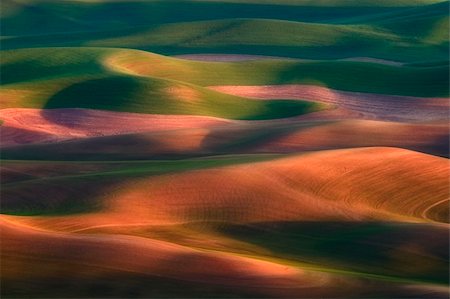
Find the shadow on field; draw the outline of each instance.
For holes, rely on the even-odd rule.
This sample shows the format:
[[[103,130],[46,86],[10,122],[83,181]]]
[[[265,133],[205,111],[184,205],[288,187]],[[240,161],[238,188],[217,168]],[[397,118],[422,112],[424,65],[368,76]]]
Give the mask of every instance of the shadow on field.
[[[14,146],[1,149],[2,159],[90,161],[139,160],[181,159],[186,158],[215,155],[269,153],[286,153],[372,146],[397,147],[448,158],[449,152],[448,135],[447,131],[440,129],[436,130],[432,127],[397,126],[380,129],[346,126],[341,126],[341,122],[299,122],[286,124],[266,123],[258,123],[223,126],[206,130],[200,129],[188,129],[143,133],[124,134],[77,139],[52,143]],[[72,121],[78,117],[82,119],[85,112],[81,109],[71,111],[70,116]],[[58,124],[65,123],[69,128],[71,123],[62,121],[51,113],[42,111]],[[418,137],[414,140],[410,135],[415,129]],[[385,134],[379,130],[386,130]]]
[[[102,203],[100,199],[112,194],[115,187],[120,185],[121,181],[117,179],[99,179],[94,176],[90,177],[63,177],[51,178],[35,179],[18,182],[2,186],[1,195],[2,199],[1,204],[1,210],[3,214],[27,216],[35,216],[39,215],[52,216],[79,214],[98,211],[102,209]]]
[[[133,77],[125,76],[111,76],[106,78],[93,79],[87,80],[77,83],[65,88],[51,97],[44,107],[43,115],[50,118],[49,121],[51,121],[51,114],[45,114],[45,109],[60,108],[84,108],[109,110],[126,111],[133,107],[133,95],[140,90],[140,82]]]
[[[442,284],[447,284],[449,280],[448,266],[449,258],[449,237],[447,228],[431,224],[411,224],[368,222],[274,222],[270,223],[257,223],[249,225],[239,225],[219,226],[217,230],[230,237],[256,245],[269,250],[273,256],[299,262],[305,262],[332,268],[394,278],[413,280]]]
[[[91,270],[91,274],[85,273],[73,273],[67,276],[57,276],[56,273],[42,277],[24,277],[20,279],[2,279],[2,286],[1,293],[3,298],[254,298],[255,294],[258,294],[258,298],[266,298],[263,293],[255,288],[253,291],[212,284],[180,280],[150,275],[138,274],[122,272],[110,273],[103,273],[93,268],[85,266],[85,270]],[[62,260],[61,266],[65,265]]]

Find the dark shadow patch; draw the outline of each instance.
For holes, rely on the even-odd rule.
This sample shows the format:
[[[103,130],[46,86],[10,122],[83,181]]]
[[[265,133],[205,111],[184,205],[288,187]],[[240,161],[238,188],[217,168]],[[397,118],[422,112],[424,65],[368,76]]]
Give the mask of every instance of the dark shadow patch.
[[[133,95],[140,90],[140,86],[139,81],[132,77],[124,76],[113,76],[105,78],[88,80],[74,84],[53,95],[47,102],[44,109],[63,108],[83,108],[125,111],[134,110],[133,104]]]
[[[274,222],[272,223],[260,223],[249,225],[237,225],[221,226],[217,229],[226,235],[270,250],[272,256],[300,262],[311,263],[344,270],[384,276],[388,279],[399,279],[414,280],[432,283],[447,284],[449,279],[448,269],[449,255],[449,240],[448,229],[430,224],[403,224],[397,223],[359,222]]]

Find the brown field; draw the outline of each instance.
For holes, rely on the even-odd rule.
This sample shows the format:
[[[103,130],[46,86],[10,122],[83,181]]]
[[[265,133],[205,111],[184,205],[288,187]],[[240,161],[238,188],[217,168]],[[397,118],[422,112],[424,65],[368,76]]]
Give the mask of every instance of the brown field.
[[[423,98],[389,95],[372,94],[340,91],[334,90],[324,87],[305,85],[274,85],[272,86],[211,86],[210,89],[221,92],[239,96],[262,99],[278,99],[282,98],[291,99],[300,99],[317,101],[329,104],[333,104],[341,108],[352,111],[354,113],[358,113],[359,118],[394,121],[425,121],[448,120],[449,116],[448,110],[450,106],[449,98]]]
[[[449,0],[135,0],[4,0],[0,5],[0,74],[0,299],[31,298],[276,299],[450,299],[450,179]]]
[[[49,284],[44,280],[55,275],[71,278],[73,284],[86,287],[86,280],[96,281],[109,287],[108,280],[131,276],[138,281],[142,279],[172,281],[178,286],[186,284],[212,290],[235,289],[238,293],[288,298],[301,296],[318,297],[334,295],[357,298],[371,294],[405,296],[414,290],[418,297],[445,298],[445,291],[437,286],[407,281],[396,283],[373,279],[362,274],[341,274],[332,268],[323,268],[322,264],[293,262],[274,255],[263,247],[228,236],[221,230],[238,225],[257,227],[266,223],[318,223],[365,223],[383,223],[402,222],[417,226],[412,233],[404,232],[395,242],[403,242],[392,247],[392,275],[399,275],[407,262],[416,265],[418,274],[442,270],[437,261],[424,268],[417,254],[437,259],[444,255],[441,246],[447,232],[448,212],[447,207],[450,169],[447,159],[402,149],[374,147],[368,148],[325,151],[286,157],[268,161],[167,174],[115,180],[101,179],[92,184],[89,179],[81,180],[64,179],[69,169],[74,173],[92,173],[111,168],[109,164],[77,164],[74,168],[64,163],[10,164],[17,170],[30,177],[17,177],[16,173],[2,172],[6,181],[3,206],[18,208],[35,204],[47,208],[75,199],[70,197],[77,190],[83,190],[83,198],[95,200],[97,208],[80,214],[41,216],[2,216],[2,254],[6,262],[2,266],[2,273],[15,286],[35,280],[39,286]],[[377,238],[370,242],[378,245],[393,242]],[[422,240],[429,239],[425,248],[416,238],[423,233]]]
[[[55,109],[47,110],[39,109],[11,108],[0,110],[0,117],[3,121],[0,131],[3,147],[28,143],[53,142],[65,140],[101,136],[116,135],[143,132],[154,132],[191,128],[209,128],[234,122],[230,120],[204,116],[147,114],[108,111],[84,109]]]
[[[320,297],[334,295],[356,298],[370,294],[394,294],[401,297],[413,292],[420,298],[434,297],[444,298],[445,290],[438,287],[430,287],[412,284],[405,286],[368,279],[361,279],[351,276],[343,278],[330,273],[319,272],[309,269],[302,270],[299,266],[294,267],[254,258],[246,257],[245,255],[214,250],[197,249],[160,240],[131,236],[104,234],[91,235],[59,233],[40,230],[15,223],[14,218],[1,219],[2,243],[2,258],[6,261],[2,265],[2,274],[8,278],[8,289],[28,285],[33,291],[33,281],[37,288],[44,286],[53,287],[53,292],[58,292],[58,288],[70,289],[77,288],[82,291],[91,292],[94,285],[121,293],[116,280],[122,278],[121,283],[133,283],[126,280],[132,277],[136,283],[145,280],[152,286],[150,294],[147,289],[142,289],[142,295],[158,296],[158,292],[167,293],[167,286],[174,285],[173,295],[183,295],[183,291],[222,292],[228,293],[231,288],[237,294],[258,295],[266,297],[286,298],[299,297]],[[56,279],[61,282],[50,284],[49,278]],[[135,290],[141,291],[140,286],[135,284]],[[161,285],[152,285],[160,281]],[[33,247],[28,246],[32,241]]]
[[[306,59],[300,59],[285,57],[270,56],[258,55],[222,54],[186,54],[180,55],[173,56],[177,58],[198,61],[205,61],[228,62],[233,61],[237,62],[239,61],[262,60],[272,59],[283,60],[309,61]],[[337,60],[346,61],[367,62],[387,65],[400,66],[404,64],[396,61],[391,61],[383,59],[379,59],[367,57],[350,57],[352,58],[339,59]]]
[[[140,178],[131,178],[111,184],[108,180],[103,188],[100,180],[97,187],[103,192],[90,194],[94,189],[85,188],[85,198],[95,198],[101,208],[98,214],[87,214],[80,217],[86,220],[76,222],[77,226],[88,225],[92,221],[101,225],[111,225],[111,219],[118,219],[121,223],[144,222],[157,225],[197,221],[230,221],[234,223],[244,223],[264,221],[293,221],[297,220],[320,221],[345,221],[381,220],[388,221],[399,220],[417,222],[427,221],[447,223],[446,203],[449,185],[447,177],[450,169],[446,159],[401,149],[371,148],[325,151],[254,163]],[[22,170],[28,174],[40,178],[42,184],[36,184],[36,179],[19,181],[21,188],[12,187],[4,190],[5,197],[4,206],[19,206],[38,200],[35,195],[54,187],[51,199],[41,204],[47,205],[68,200],[71,190],[90,182],[72,181],[62,189],[50,180],[46,183],[42,180],[52,174],[44,163],[42,171],[38,166]],[[55,228],[58,217],[43,217],[43,221],[50,221]],[[64,170],[64,164],[56,164],[53,172],[58,173],[60,167]],[[388,198],[384,197],[385,191],[393,195]],[[97,169],[83,169],[89,173]]]
[[[303,151],[374,146],[400,147],[441,156],[448,156],[449,150],[447,141],[449,137],[448,121],[440,121],[421,123],[406,123],[365,120],[340,120],[318,121],[307,117],[262,121],[235,121],[213,117],[139,114],[81,109],[57,109],[44,112],[38,109],[4,109],[2,115],[5,124],[0,129],[3,147],[26,144],[58,143],[57,148],[63,149],[64,154],[94,154],[99,151],[118,153],[123,157],[146,157],[168,155],[181,155],[190,156],[204,154],[249,153],[287,153]],[[44,150],[52,150],[52,145],[40,147]],[[57,143],[66,140],[71,142]],[[123,122],[129,125],[122,126]]]

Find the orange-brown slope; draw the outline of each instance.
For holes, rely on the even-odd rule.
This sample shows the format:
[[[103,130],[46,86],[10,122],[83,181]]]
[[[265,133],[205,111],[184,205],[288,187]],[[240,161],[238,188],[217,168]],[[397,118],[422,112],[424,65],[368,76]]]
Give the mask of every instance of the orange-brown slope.
[[[205,284],[212,288],[238,287],[243,294],[251,291],[258,293],[257,288],[261,289],[261,294],[269,293],[283,294],[283,289],[287,289],[287,294],[292,294],[292,290],[305,288],[318,287],[326,282],[327,278],[320,278],[320,275],[309,274],[295,268],[219,252],[205,252],[167,242],[143,238],[114,235],[97,235],[93,236],[55,233],[35,230],[29,227],[15,224],[10,219],[1,221],[2,250],[2,277],[12,284],[19,282],[34,280],[39,284],[43,281],[67,277],[71,277],[75,286],[78,280],[85,278],[98,279],[107,279],[115,274],[127,276],[141,275],[150,280],[154,277],[173,279],[200,285]]]
[[[92,176],[24,182],[2,188],[3,206],[11,211],[32,210],[36,208],[44,214],[55,205],[68,206],[87,204],[96,208],[84,215],[27,218],[21,219],[42,227],[53,228],[83,229],[91,226],[131,225],[136,224],[159,225],[203,221],[246,223],[266,221],[356,221],[369,220],[426,222],[431,221],[448,222],[449,175],[449,164],[447,159],[396,148],[376,148],[367,148],[326,151],[282,158],[265,162],[252,163],[139,178],[127,177],[112,180],[111,177],[92,179]],[[77,196],[76,190],[83,190],[83,196]],[[47,194],[53,195],[48,199]]]
[[[445,203],[449,197],[449,164],[447,159],[404,150],[389,148],[363,148],[357,149],[320,152],[271,161],[177,174],[163,176],[149,180],[140,180],[121,186],[114,198],[107,199],[105,203],[106,211],[112,214],[134,214],[137,218],[150,219],[193,221],[220,221],[243,222],[286,220],[348,220],[381,219],[386,220],[409,219],[413,221],[428,220],[448,222]]]
[[[316,227],[338,221],[361,223],[366,220],[421,222],[435,222],[422,226],[440,234],[448,227],[437,222],[448,222],[449,165],[447,159],[395,148],[363,148],[357,149],[326,151],[289,157],[268,161],[140,178],[120,178],[114,181],[104,181],[100,178],[88,177],[19,182],[18,189],[6,184],[2,191],[2,205],[32,206],[36,202],[44,206],[60,201],[77,205],[81,199],[97,202],[96,208],[83,214],[40,216],[2,216],[2,272],[3,294],[24,295],[23,290],[55,289],[51,281],[64,281],[56,290],[74,289],[79,293],[100,283],[111,296],[126,296],[110,282],[121,281],[126,291],[137,287],[147,297],[156,296],[151,290],[159,290],[158,296],[182,296],[178,293],[166,293],[174,287],[184,285],[196,298],[198,290],[209,290],[211,296],[233,288],[233,295],[256,297],[264,296],[296,298],[327,297],[366,297],[377,293],[381,296],[445,298],[445,291],[432,287],[376,282],[369,278],[359,279],[352,275],[371,275],[373,268],[358,273],[327,274],[308,270],[297,262],[288,267],[277,263],[287,263],[296,256],[285,255],[252,245],[249,238],[243,242],[218,233],[236,223],[264,230],[264,223],[277,221],[269,232],[283,238],[291,235],[276,231],[293,223],[316,223]],[[394,277],[414,277],[442,267],[442,262],[415,270],[403,269],[411,256],[415,266],[427,251],[407,241],[415,236],[410,226],[407,238],[398,243],[403,247],[384,247],[383,235],[373,234],[367,239],[381,250],[388,250],[382,259]],[[299,251],[299,260],[314,262],[316,271],[336,271],[337,261],[328,265],[326,255],[319,261]],[[22,173],[44,177],[53,175],[53,169],[38,170],[23,168]],[[258,259],[269,257],[272,262],[264,262]],[[365,248],[369,245],[362,241],[357,245]],[[317,265],[332,267],[320,270]]]
[[[298,266],[289,266],[225,252],[199,250],[159,240],[119,235],[88,235],[57,233],[37,230],[14,222],[14,218],[0,219],[2,243],[2,266],[1,270],[2,292],[3,296],[41,296],[50,297],[67,296],[67,292],[76,297],[91,295],[94,287],[101,297],[125,297],[138,291],[140,296],[147,297],[178,297],[177,298],[205,296],[235,297],[312,298],[334,297],[339,298],[360,298],[375,294],[382,296],[387,294],[402,297],[413,295],[417,298],[445,298],[446,291],[432,285],[408,283],[392,283],[363,278],[306,270]]]

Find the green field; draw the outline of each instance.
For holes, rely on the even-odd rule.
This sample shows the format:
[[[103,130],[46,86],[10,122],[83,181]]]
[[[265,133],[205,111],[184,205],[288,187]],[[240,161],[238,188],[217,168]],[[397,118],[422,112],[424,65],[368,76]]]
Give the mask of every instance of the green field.
[[[3,108],[16,107],[39,108],[85,108],[144,113],[205,115],[235,119],[266,119],[293,116],[322,109],[323,105],[309,102],[281,100],[273,101],[256,101],[223,94],[190,84],[159,77],[143,77],[114,72],[106,69],[101,60],[109,53],[119,52],[119,50],[85,48],[87,49],[41,49],[14,51],[9,51],[3,54],[3,88],[29,92],[31,95],[19,101],[14,100],[3,103]],[[164,57],[156,56],[164,61]],[[177,72],[177,68],[173,68],[173,72]]]
[[[80,99],[72,100],[74,96],[85,99],[90,104],[80,103],[78,107],[88,108],[97,106],[105,109],[106,105],[88,100],[91,96],[111,97],[110,92],[114,92],[113,100],[109,105],[111,110],[116,105],[122,105],[121,101],[139,102],[139,97],[151,93],[161,93],[162,86],[183,85],[190,89],[195,89],[201,94],[215,94],[215,101],[220,102],[220,98],[232,99],[230,96],[220,95],[196,86],[181,84],[184,82],[200,86],[217,85],[254,85],[291,84],[295,83],[317,85],[341,90],[400,95],[423,96],[445,96],[449,95],[448,80],[448,64],[444,62],[437,63],[430,66],[392,66],[373,63],[345,61],[319,61],[303,62],[270,60],[235,63],[200,62],[180,60],[141,51],[98,48],[44,48],[8,51],[3,52],[2,66],[3,72],[2,77],[4,89],[39,90],[27,103],[11,104],[22,106],[42,108],[45,102],[51,102],[50,107],[74,107]],[[139,76],[132,76],[133,64],[147,67]],[[164,111],[141,108],[124,110],[147,112],[152,111],[160,113]],[[123,86],[120,91],[109,90],[103,95],[106,86]],[[105,61],[115,55],[120,55],[114,65]],[[62,93],[69,103],[63,104],[57,96]],[[218,116],[221,114],[212,112],[206,115]],[[246,102],[250,105],[262,105],[258,103]],[[121,84],[109,84],[119,80]],[[90,90],[96,90],[97,94],[92,94]],[[170,107],[164,106],[167,111],[171,111]],[[85,89],[90,91],[85,95]],[[175,80],[180,82],[166,81]]]
[[[448,38],[444,29],[448,27],[447,2],[435,1],[382,1],[349,1],[347,5],[335,7],[332,1],[315,2],[307,1],[252,3],[213,1],[141,1],[125,2],[117,1],[107,2],[45,1],[36,8],[36,2],[30,1],[18,3],[5,0],[2,5],[4,12],[2,49],[37,47],[69,46],[123,47],[146,50],[166,55],[185,53],[244,53],[318,59],[331,59],[364,56],[403,61],[423,61],[448,59]]]

